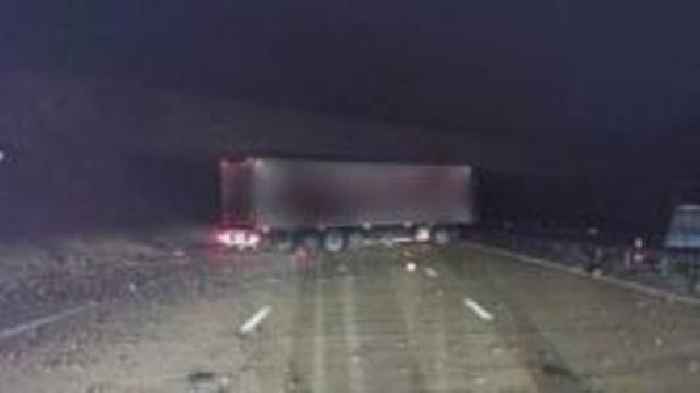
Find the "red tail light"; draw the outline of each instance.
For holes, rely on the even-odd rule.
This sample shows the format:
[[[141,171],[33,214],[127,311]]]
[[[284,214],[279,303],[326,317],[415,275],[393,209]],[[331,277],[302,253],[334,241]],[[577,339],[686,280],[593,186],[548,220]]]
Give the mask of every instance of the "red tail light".
[[[228,247],[235,247],[240,249],[249,248],[257,248],[262,239],[261,235],[256,231],[243,229],[228,229],[217,232],[215,237],[218,244]]]

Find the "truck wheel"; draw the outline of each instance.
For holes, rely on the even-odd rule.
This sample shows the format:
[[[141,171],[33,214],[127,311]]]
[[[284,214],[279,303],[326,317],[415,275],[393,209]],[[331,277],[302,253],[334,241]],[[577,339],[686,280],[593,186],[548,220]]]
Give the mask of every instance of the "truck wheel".
[[[326,233],[323,239],[323,246],[326,251],[336,253],[342,251],[345,247],[346,240],[344,235],[342,232],[335,230],[331,230]]]
[[[291,235],[287,233],[276,236],[274,240],[274,245],[277,252],[283,253],[287,253],[292,251],[294,247],[294,241]]]
[[[361,247],[363,245],[365,238],[364,234],[360,232],[356,231],[354,231],[349,234],[347,238],[347,247],[351,248],[352,249],[357,249]]]
[[[444,245],[449,244],[452,240],[452,233],[446,228],[439,228],[434,231],[434,235],[433,240],[437,245]]]
[[[304,236],[302,242],[302,246],[306,248],[308,252],[316,253],[320,248],[321,244],[321,240],[318,234],[314,233],[309,233]]]
[[[422,225],[415,228],[414,237],[415,241],[420,243],[421,242],[426,242],[430,241],[433,232],[429,226]]]

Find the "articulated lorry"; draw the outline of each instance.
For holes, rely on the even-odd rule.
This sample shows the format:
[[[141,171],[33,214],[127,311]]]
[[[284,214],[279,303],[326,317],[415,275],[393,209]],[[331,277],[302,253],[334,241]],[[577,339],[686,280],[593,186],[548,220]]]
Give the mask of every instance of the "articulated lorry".
[[[399,163],[329,161],[287,158],[249,157],[241,159],[224,158],[220,161],[221,227],[215,236],[219,243],[238,250],[257,249],[267,245],[284,250],[300,245],[313,249],[321,248],[335,253],[350,245],[360,244],[368,239],[388,239],[423,242],[447,243],[456,238],[463,227],[473,225],[477,220],[475,197],[475,174],[472,167],[459,165],[426,165]]]

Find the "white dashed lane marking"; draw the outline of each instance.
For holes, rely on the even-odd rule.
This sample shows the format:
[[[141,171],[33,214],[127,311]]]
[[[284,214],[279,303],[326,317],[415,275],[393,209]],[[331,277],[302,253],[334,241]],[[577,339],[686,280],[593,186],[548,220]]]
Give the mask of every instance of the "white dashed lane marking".
[[[343,282],[343,297],[344,301],[343,308],[343,320],[345,327],[345,337],[348,351],[351,355],[348,363],[350,382],[350,393],[362,393],[366,391],[364,370],[362,369],[358,355],[360,347],[360,340],[357,321],[357,309],[356,288],[353,276],[347,276]]]
[[[325,354],[325,318],[324,314],[325,310],[324,300],[324,296],[322,292],[322,283],[317,279],[315,289],[315,317],[313,365],[312,374],[313,392],[327,392],[327,386],[326,375],[324,367],[326,363]]]
[[[493,315],[485,309],[475,301],[469,298],[465,298],[464,301],[465,306],[469,309],[480,318],[484,320],[491,321],[494,319]]]
[[[262,308],[249,319],[243,325],[239,330],[240,334],[244,335],[252,333],[259,325],[262,321],[268,317],[271,311],[271,306],[266,306]]]

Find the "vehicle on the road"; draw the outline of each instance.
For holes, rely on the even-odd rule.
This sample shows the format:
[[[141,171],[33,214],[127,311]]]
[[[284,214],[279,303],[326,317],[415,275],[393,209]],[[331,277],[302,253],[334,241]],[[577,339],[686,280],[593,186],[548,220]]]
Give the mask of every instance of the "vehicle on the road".
[[[280,250],[291,249],[297,245],[336,252],[343,250],[346,246],[360,244],[369,239],[447,243],[458,236],[460,229],[475,223],[477,219],[475,199],[475,175],[472,166],[456,165],[431,165],[377,162],[357,162],[284,158],[248,157],[243,159],[224,158],[220,162],[220,182],[222,223],[216,237],[218,242],[234,249],[257,249],[269,244]]]
[[[666,235],[664,244],[666,248],[692,250],[696,250],[700,251],[700,205],[692,204],[683,204],[675,207],[671,219]]]
[[[689,292],[696,292],[700,278],[700,205],[684,203],[676,206],[673,210],[668,228],[666,232],[659,258],[664,261],[666,265],[674,264],[680,266],[686,273],[688,277],[688,288]]]

